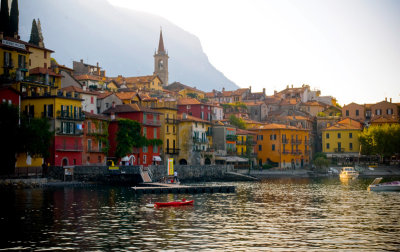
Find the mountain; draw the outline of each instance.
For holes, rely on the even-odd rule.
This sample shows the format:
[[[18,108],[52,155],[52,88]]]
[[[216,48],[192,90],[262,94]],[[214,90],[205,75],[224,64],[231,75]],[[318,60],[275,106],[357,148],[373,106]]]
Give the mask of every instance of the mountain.
[[[178,81],[205,91],[216,89],[221,90],[224,86],[228,91],[239,87],[227,78],[211,64],[202,49],[199,39],[195,36],[187,32],[161,17],[116,7],[110,4],[105,0],[65,0],[61,1],[47,0],[21,0],[19,4],[20,25],[19,32],[22,40],[29,41],[32,21],[35,17],[40,19],[44,39],[45,47],[55,51],[52,55],[58,62],[72,68],[72,60],[78,61],[82,58],[85,63],[94,65],[98,62],[102,69],[106,70],[107,76],[137,76],[154,74],[154,60],[153,55],[158,45],[159,33],[162,26],[165,47],[169,55],[169,82]]]

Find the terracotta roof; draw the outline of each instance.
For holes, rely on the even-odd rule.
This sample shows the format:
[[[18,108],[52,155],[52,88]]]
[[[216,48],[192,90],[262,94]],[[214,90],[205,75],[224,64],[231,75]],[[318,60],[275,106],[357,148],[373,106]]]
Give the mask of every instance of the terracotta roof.
[[[211,122],[209,121],[205,120],[192,116],[186,114],[186,118],[185,120],[183,114],[178,114],[177,117],[178,120],[183,121],[190,121],[199,122],[211,124]]]
[[[340,124],[344,124],[353,125],[351,126],[362,128],[363,124],[360,122],[354,119],[348,118],[346,118],[336,123]]]
[[[253,106],[265,104],[263,101],[243,101],[243,103],[247,106]]]
[[[236,134],[239,135],[249,135],[247,134],[255,135],[256,133],[252,131],[244,130],[240,129],[236,129]]]
[[[137,104],[123,104],[119,105],[116,105],[114,108],[112,107],[103,112],[105,114],[118,113],[137,112],[145,112],[159,114],[163,114],[161,113],[156,111],[145,107],[143,107]]]
[[[137,93],[135,92],[119,92],[117,93],[116,94],[116,95],[119,99],[124,100],[131,100],[135,97]]]
[[[105,92],[103,93],[99,93],[98,97],[96,98],[98,99],[102,99],[107,97],[115,93],[111,92]]]
[[[86,111],[83,111],[85,115],[85,118],[89,118],[89,119],[91,118],[101,120],[109,121],[110,119],[109,117],[104,115],[91,113]]]
[[[178,100],[178,105],[192,105],[201,104],[197,99],[191,98],[182,98]]]
[[[358,127],[348,124],[342,124],[338,123],[334,125],[332,125],[332,126],[325,129],[323,130],[362,130],[360,129],[362,128]]]
[[[55,52],[51,50],[43,47],[40,47],[36,45],[30,43],[17,39],[16,39],[12,37],[4,37],[4,40],[7,40],[19,43],[26,45],[26,47],[31,47],[43,50],[48,51],[52,53]]]
[[[323,107],[327,106],[324,104],[319,103],[321,102],[315,101],[308,101],[304,103],[302,103],[302,105],[311,106],[319,106]]]
[[[259,129],[264,130],[262,129],[269,130],[278,129],[282,129],[299,130],[304,130],[306,129],[302,129],[292,126],[290,126],[282,124],[277,124],[273,123],[271,124],[267,124],[254,127],[253,130],[255,129]]]
[[[238,89],[234,91],[233,90],[234,95],[241,95],[246,92],[249,91],[249,88],[241,88],[239,89]]]
[[[49,68],[35,67],[37,68],[30,69],[29,72],[30,75],[43,74],[43,75],[48,74],[51,76],[62,77],[64,77],[60,74],[58,74],[54,72],[50,69]]]
[[[379,117],[370,121],[372,122],[370,123],[400,123],[398,119],[394,118]]]
[[[285,99],[280,102],[280,105],[294,105],[298,104],[298,101],[296,99],[290,98],[292,99]]]
[[[86,91],[81,88],[74,86],[68,86],[61,89],[63,91],[70,92],[75,91],[73,92],[88,94],[92,95],[96,95],[96,96],[100,94],[98,92],[88,91],[86,89]]]
[[[74,75],[75,79],[80,80],[87,80],[102,81],[103,78],[99,76],[93,75],[84,74],[82,75],[76,75],[75,76]]]
[[[11,46],[1,43],[0,42],[0,47],[5,48],[9,48],[11,50],[15,50],[21,52],[28,53],[28,54],[30,53],[27,47],[25,46],[26,49],[19,48],[17,47]],[[26,42],[25,42],[21,40],[12,38],[13,37],[4,37],[3,41],[4,40],[10,41],[21,44],[26,45]]]

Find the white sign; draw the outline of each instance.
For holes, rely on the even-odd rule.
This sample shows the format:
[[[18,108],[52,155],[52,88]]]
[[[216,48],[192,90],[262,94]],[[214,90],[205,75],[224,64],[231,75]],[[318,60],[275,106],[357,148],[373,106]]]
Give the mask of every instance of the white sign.
[[[19,43],[6,40],[2,40],[2,44],[13,47],[19,48],[25,50],[26,50],[26,48],[24,44]]]

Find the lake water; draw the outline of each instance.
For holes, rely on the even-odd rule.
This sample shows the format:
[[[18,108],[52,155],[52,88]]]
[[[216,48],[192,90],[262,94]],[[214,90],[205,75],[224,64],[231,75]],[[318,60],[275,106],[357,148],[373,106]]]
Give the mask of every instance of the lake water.
[[[348,182],[342,182],[337,178],[311,179],[272,179],[255,182],[225,183],[237,186],[235,193],[227,193],[184,195],[163,194],[159,195],[134,195],[129,187],[66,188],[48,189],[25,189],[1,191],[0,226],[5,234],[1,235],[1,249],[47,251],[64,250],[99,251],[147,251],[162,250],[257,251],[261,250],[274,251],[400,251],[400,193],[392,192],[369,192],[365,189],[373,179],[359,179]],[[196,200],[194,206],[167,208],[146,208],[146,204],[158,201],[166,201],[179,200],[183,198]]]

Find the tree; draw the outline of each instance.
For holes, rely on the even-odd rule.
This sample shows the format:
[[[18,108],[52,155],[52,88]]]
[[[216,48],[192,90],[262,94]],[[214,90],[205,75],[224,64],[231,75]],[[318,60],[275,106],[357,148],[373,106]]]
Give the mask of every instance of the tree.
[[[5,103],[1,103],[0,106],[1,121],[0,119],[0,139],[2,139],[3,144],[0,145],[0,159],[4,168],[0,170],[0,174],[4,175],[7,174],[13,174],[15,166],[16,158],[16,153],[27,153],[31,156],[48,158],[51,139],[53,134],[49,131],[50,125],[46,119],[38,118],[28,118],[24,116],[19,117],[19,112],[17,107]]]
[[[133,147],[141,147],[146,145],[146,138],[141,135],[141,126],[139,122],[128,119],[118,119],[118,130],[116,139],[117,141],[116,153],[116,157],[119,158],[123,157],[129,153],[131,153]]]
[[[246,129],[246,124],[241,118],[237,118],[235,115],[231,115],[229,119],[230,124],[236,126],[241,129]]]
[[[13,36],[15,32],[16,33],[18,34],[19,30],[19,13],[18,4],[18,0],[13,0],[11,5],[10,20],[9,18],[10,26],[10,32],[11,32],[10,36]]]
[[[197,99],[198,95],[197,93],[187,93],[187,96],[193,98]]]
[[[3,35],[8,35],[9,27],[9,15],[8,0],[1,0],[0,20],[0,32],[2,32],[5,34]]]
[[[33,18],[31,32],[29,43],[33,44],[38,46],[39,44],[40,39],[39,34],[38,28],[36,22],[35,18],[34,20]]]

